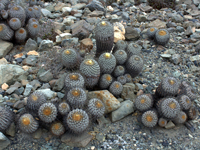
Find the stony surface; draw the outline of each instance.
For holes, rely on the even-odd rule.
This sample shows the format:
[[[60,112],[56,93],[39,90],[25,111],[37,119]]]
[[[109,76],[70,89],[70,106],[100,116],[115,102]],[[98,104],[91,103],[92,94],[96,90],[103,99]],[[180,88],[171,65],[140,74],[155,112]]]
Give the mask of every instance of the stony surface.
[[[138,76],[133,79],[133,83],[128,83],[123,86],[123,90],[120,97],[115,97],[106,90],[100,91],[97,86],[92,89],[86,89],[88,93],[88,99],[95,97],[100,98],[104,103],[106,107],[106,114],[96,121],[91,121],[90,125],[83,136],[73,136],[66,132],[63,136],[59,137],[54,136],[49,130],[50,124],[41,124],[40,128],[33,134],[26,134],[19,131],[17,124],[17,119],[7,130],[1,140],[0,147],[7,149],[59,150],[68,149],[72,150],[101,149],[163,149],[163,150],[176,149],[196,150],[200,148],[199,140],[200,136],[200,101],[199,97],[200,93],[200,85],[199,81],[200,75],[200,25],[199,21],[200,17],[200,2],[197,0],[180,0],[180,4],[177,5],[175,11],[168,7],[157,11],[147,4],[147,0],[141,0],[142,4],[138,5],[132,0],[124,2],[122,6],[119,2],[107,6],[107,11],[103,1],[66,0],[61,2],[54,1],[45,3],[41,11],[43,16],[40,18],[40,22],[45,22],[49,19],[53,19],[51,27],[55,27],[55,34],[49,34],[48,40],[41,37],[34,39],[28,39],[25,45],[18,45],[14,44],[12,49],[5,53],[0,60],[0,105],[10,108],[17,116],[21,113],[24,113],[28,97],[33,91],[38,90],[44,93],[50,102],[57,104],[66,99],[65,95],[67,92],[64,87],[64,83],[65,75],[70,72],[81,72],[77,69],[69,70],[62,66],[60,55],[63,50],[67,48],[74,48],[82,57],[89,58],[94,56],[96,48],[96,42],[93,30],[97,22],[104,20],[109,21],[113,24],[121,24],[115,30],[115,40],[124,39],[123,34],[128,44],[133,41],[142,47],[140,55],[145,63],[142,71]],[[145,93],[154,93],[162,78],[169,76],[174,76],[180,81],[184,80],[189,82],[197,92],[198,96],[192,103],[198,108],[198,116],[195,120],[187,122],[187,124],[176,125],[171,121],[163,128],[157,126],[154,128],[146,128],[141,122],[141,113],[135,110],[133,106],[136,96]],[[169,31],[170,35],[169,43],[164,46],[158,45],[152,40],[148,39],[146,33],[149,27],[165,28]],[[59,117],[56,121],[63,121]],[[83,59],[78,56],[80,62]]]

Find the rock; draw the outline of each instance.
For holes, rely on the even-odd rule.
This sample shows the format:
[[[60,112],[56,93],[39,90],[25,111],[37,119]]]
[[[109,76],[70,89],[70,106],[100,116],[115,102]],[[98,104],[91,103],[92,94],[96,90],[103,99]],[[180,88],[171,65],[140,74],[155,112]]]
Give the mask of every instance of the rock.
[[[126,27],[125,30],[125,36],[126,40],[130,41],[134,41],[139,39],[140,37],[140,36],[137,30],[131,27]]]
[[[17,82],[15,82],[15,84],[10,86],[9,89],[6,90],[6,93],[9,94],[13,93],[13,92],[21,86],[21,83]]]
[[[41,84],[38,80],[34,80],[28,83],[31,85],[32,85],[34,90],[35,90],[39,87],[41,87]]]
[[[192,15],[192,17],[195,17],[200,15],[200,11],[196,10],[192,10],[191,12],[190,10],[190,15]]]
[[[33,40],[30,38],[26,41],[25,48],[24,47],[25,51],[37,50],[38,46],[37,47],[37,42]]]
[[[74,20],[71,18],[64,18],[63,22],[62,23],[66,24],[64,25],[71,26],[73,23],[74,25]]]
[[[177,26],[176,29],[177,32],[184,32],[185,31],[183,27],[179,26]]]
[[[7,60],[5,58],[1,58],[3,59],[0,59],[0,65],[8,64]]]
[[[148,26],[149,27],[155,27],[159,29],[162,28],[166,28],[166,22],[164,22],[158,19],[156,19],[156,20],[149,23]]]
[[[170,121],[166,124],[165,128],[168,129],[170,129],[175,127],[175,124],[171,121]]]
[[[7,146],[11,144],[10,140],[1,132],[0,133],[0,150],[2,150],[6,148]]]
[[[39,89],[41,90],[36,90],[40,92],[41,92],[49,99],[51,99],[57,96],[57,93],[49,89]]]
[[[95,138],[100,142],[106,141],[105,140],[105,136],[101,133],[97,133]]]
[[[122,14],[122,19],[125,20],[130,20],[129,14],[126,12],[122,12],[121,16]]]
[[[23,94],[25,96],[31,95],[30,94],[33,87],[32,85],[28,84],[27,83]]]
[[[135,87],[136,91],[143,90],[144,89],[142,85],[143,84],[137,83],[136,82]]]
[[[166,58],[171,58],[171,54],[161,54],[161,57]]]
[[[140,4],[139,7],[143,12],[150,12],[154,9],[150,6],[145,6],[142,4]]]
[[[69,2],[70,2],[72,6],[77,4],[77,1],[79,0],[69,0]]]
[[[13,47],[13,43],[12,43],[6,41],[0,40],[0,58],[3,58],[6,54],[7,56],[7,52],[8,54]]]
[[[91,10],[89,11],[100,10],[98,11],[103,11],[104,12],[105,11],[103,6],[102,3],[96,0],[91,1],[88,5],[85,6],[87,7]]]
[[[136,95],[134,94],[135,86],[133,83],[125,83],[127,84],[123,85],[123,89],[121,95],[122,98],[124,99],[128,99],[132,100],[136,98]]]
[[[67,73],[66,73],[62,75],[55,83],[53,87],[53,91],[61,91],[63,88],[65,84],[65,80]]]
[[[147,20],[147,16],[143,15],[139,15],[137,19],[139,22],[145,22]]]
[[[61,42],[61,46],[64,47],[69,46],[70,48],[70,44],[72,47],[73,45],[77,45],[78,44],[78,40],[80,39],[73,37],[75,38],[65,39]]]
[[[113,25],[114,29],[114,41],[115,43],[120,40],[125,40],[125,29],[123,25],[119,22],[115,22]]]
[[[75,16],[73,17],[80,18],[82,17],[82,14],[80,13],[77,13],[73,15]]]
[[[5,91],[6,90],[9,88],[9,85],[5,83],[4,82],[1,86],[1,89]]]
[[[53,75],[50,71],[49,69],[48,71],[46,71],[40,74],[38,77],[40,80],[40,81],[44,82],[48,82],[53,79]]]
[[[66,133],[65,134],[61,136],[61,141],[65,143],[69,146],[76,147],[83,147],[87,146],[88,143],[92,140],[93,136],[89,134],[86,132],[85,132],[81,134],[78,135],[80,136],[76,136],[72,134],[71,134],[68,132]]]
[[[110,124],[111,122],[109,118],[106,118],[103,116],[99,118],[98,117],[97,121],[100,126],[104,126],[106,124]]]
[[[24,108],[25,104],[24,101],[18,100],[13,106],[14,108],[20,110],[18,109]]]
[[[72,8],[70,7],[63,7],[62,10],[63,13],[67,13],[66,12],[70,13],[72,10]]]
[[[195,47],[195,51],[200,54],[200,44],[199,44]]]
[[[109,113],[119,108],[120,106],[120,102],[107,90],[103,90],[101,91],[96,91],[88,92],[88,99],[97,98],[101,100],[104,104],[106,109],[105,112],[105,114]]]
[[[46,51],[50,49],[51,48],[53,48],[53,41],[49,40],[42,40],[39,46],[38,51]]]
[[[23,70],[21,66],[9,64],[5,64],[7,65],[0,65],[0,85],[4,84],[2,83],[7,83],[8,85],[14,83],[14,82],[22,79],[26,79],[27,77],[27,73]]]
[[[58,34],[60,35],[56,36],[56,43],[60,43],[65,39],[70,39],[72,37],[71,33],[61,33],[63,34]]]
[[[172,58],[172,62],[176,65],[178,65],[179,64],[181,60],[181,56],[178,54],[173,54],[171,60]]]
[[[63,32],[65,29],[65,24],[57,22],[53,22],[55,29],[53,30],[59,30]]]
[[[51,12],[49,10],[45,9],[44,10],[42,7],[41,12],[43,15],[44,16],[46,17],[51,16]]]
[[[85,8],[86,4],[84,3],[79,3],[77,4],[72,6],[71,8],[77,10],[79,10]]]
[[[83,50],[88,50],[89,53],[91,51],[93,47],[93,43],[91,39],[90,38],[86,38],[82,40],[81,39],[80,45],[80,49]]]
[[[120,107],[116,110],[111,113],[111,121],[114,122],[115,122],[121,119],[134,112],[134,103],[132,101],[128,100],[127,100],[123,102],[122,102]]]
[[[62,8],[67,6],[67,4],[59,2],[58,2],[55,7],[54,6],[55,11],[62,11]]]
[[[185,35],[189,36],[193,34],[193,30],[192,30],[191,26],[188,26],[186,32],[185,30]]]
[[[80,41],[81,40],[85,38],[88,38],[91,32],[93,31],[94,27],[92,26],[84,20],[81,20],[77,22],[71,26],[72,32],[72,36],[74,37],[78,37]]]
[[[183,17],[178,14],[175,14],[175,12],[172,16],[172,21],[176,23],[182,23],[184,19]]]
[[[16,128],[14,122],[12,122],[10,126],[6,129],[6,134],[10,136],[14,137],[16,132],[15,130]]]
[[[35,66],[36,65],[38,60],[38,56],[32,55],[30,55],[22,61],[23,66],[24,65]]]
[[[43,133],[41,128],[38,128],[40,129],[36,129],[38,130],[32,134],[32,137],[35,139],[40,139],[42,135],[42,133]]]
[[[196,56],[191,56],[190,59],[192,61],[200,61],[200,55],[194,55]]]
[[[88,16],[93,17],[100,17],[104,15],[104,12],[103,11],[99,11],[95,10],[95,11],[89,13]]]

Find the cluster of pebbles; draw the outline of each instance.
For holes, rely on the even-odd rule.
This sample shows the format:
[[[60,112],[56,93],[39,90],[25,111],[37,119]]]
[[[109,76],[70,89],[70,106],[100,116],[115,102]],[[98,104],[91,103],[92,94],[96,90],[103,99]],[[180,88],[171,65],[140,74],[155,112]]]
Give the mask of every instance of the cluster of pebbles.
[[[95,35],[86,28],[90,25],[94,25],[102,20],[112,22],[121,22],[125,27],[126,32],[124,41],[128,43],[134,42],[134,45],[138,45],[141,49],[140,55],[144,62],[143,70],[133,79],[134,91],[135,97],[129,100],[134,102],[138,91],[147,94],[152,94],[158,91],[161,82],[163,78],[171,76],[181,81],[188,81],[190,85],[197,93],[197,97],[192,100],[193,105],[199,110],[200,106],[199,96],[200,92],[200,85],[199,81],[200,73],[200,55],[199,31],[200,26],[199,19],[200,12],[199,9],[199,2],[187,0],[181,4],[177,4],[176,11],[169,8],[164,8],[160,10],[156,10],[150,7],[145,1],[136,7],[134,1],[126,2],[122,5],[114,3],[105,10],[104,6],[98,1],[93,0],[88,7],[88,2],[82,1],[61,2],[51,3],[44,3],[44,7],[41,11],[43,16],[41,20],[46,22],[51,18],[55,24],[57,34],[66,34],[68,37],[60,42],[55,42],[38,38],[34,41],[30,39],[26,42],[25,46],[16,46],[6,55],[4,55],[5,59],[1,63],[6,73],[13,69],[11,65],[17,70],[13,73],[23,72],[13,77],[7,84],[11,86],[6,88],[2,85],[0,99],[2,105],[6,105],[9,108],[14,108],[14,112],[18,114],[24,109],[26,100],[34,90],[39,90],[46,94],[49,100],[53,102],[58,102],[64,97],[63,82],[67,74],[65,68],[58,73],[55,79],[51,72],[56,70],[45,70],[45,67],[40,62],[46,60],[48,56],[52,58],[57,51],[70,45],[79,45],[78,40],[82,40],[82,38],[91,38],[93,48],[89,49],[95,53],[96,46]],[[5,133],[6,137],[2,136],[3,140],[7,143],[7,149],[38,149],[39,147],[43,149],[140,149],[199,149],[200,147],[198,140],[200,136],[199,112],[198,111],[196,120],[190,121],[190,126],[179,125],[173,124],[167,129],[156,127],[150,129],[141,124],[141,115],[136,112],[117,122],[110,123],[108,118],[100,121],[100,126],[93,122],[93,126],[90,126],[88,130],[92,132],[95,138],[84,148],[77,148],[76,145],[69,146],[58,138],[51,135],[48,130],[42,129],[30,136],[15,132],[15,125],[11,124],[11,127]],[[158,44],[156,40],[152,40],[148,38],[148,31],[150,27],[155,27],[158,29],[164,28],[170,34],[170,38],[167,44]],[[84,31],[89,31],[82,34],[73,34],[74,24],[82,20],[86,20],[89,25],[85,25]],[[48,64],[53,66],[57,64],[58,59]],[[29,55],[28,50],[39,50]],[[122,102],[128,99],[122,99],[119,94],[118,100]],[[45,54],[46,49],[53,53],[51,54]],[[19,57],[12,57],[19,53],[23,54]],[[26,69],[28,66],[29,70],[25,72],[22,68]],[[73,39],[69,30],[72,30]],[[120,41],[115,46],[116,49]],[[164,116],[170,115],[163,113]],[[80,52],[78,47],[76,51]],[[39,69],[38,66],[44,67]],[[19,82],[14,79],[17,78]],[[115,48],[113,54],[116,50]],[[109,115],[104,116],[109,117]]]

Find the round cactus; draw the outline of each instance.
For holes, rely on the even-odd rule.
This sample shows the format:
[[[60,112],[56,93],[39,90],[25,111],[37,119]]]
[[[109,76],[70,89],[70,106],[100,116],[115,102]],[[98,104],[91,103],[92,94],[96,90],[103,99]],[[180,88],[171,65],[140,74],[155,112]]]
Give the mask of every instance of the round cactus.
[[[147,35],[149,39],[154,39],[155,35],[155,33],[156,33],[158,29],[155,27],[150,27],[147,31]]]
[[[165,29],[161,29],[157,30],[157,32],[155,34],[155,41],[157,44],[165,46],[168,42],[170,38],[170,36],[169,32]]]
[[[152,127],[156,126],[156,125],[158,121],[158,117],[156,112],[151,110],[149,110],[145,112],[142,114],[142,120],[141,118],[143,125],[144,123],[144,126],[148,127]]]
[[[74,69],[78,64],[77,65],[78,61],[78,56],[75,50],[73,49],[67,49],[63,51],[62,54],[62,62],[64,66],[68,69]]]
[[[9,14],[10,18],[19,18],[21,22],[22,26],[24,26],[25,25],[26,15],[25,11],[21,6],[17,5],[18,6],[14,6],[9,10]]]
[[[113,72],[113,74],[116,78],[117,77],[124,75],[125,71],[125,68],[123,66],[119,65],[117,66],[116,66]]]
[[[69,128],[73,133],[78,134],[79,134],[85,131],[89,125],[89,117],[88,115],[84,110],[80,109],[75,109],[70,112],[69,113],[65,121],[66,121],[67,124]]]
[[[31,23],[27,25],[27,30],[30,37],[35,38],[38,34],[40,30],[40,27],[38,23],[34,22]]]
[[[78,87],[83,88],[85,83],[83,76],[79,73],[71,73],[67,75],[65,79],[65,85],[68,91],[69,90],[73,88]]]
[[[85,79],[86,87],[91,88],[95,86],[98,82],[100,75],[100,67],[98,63],[93,59],[85,59],[80,65],[80,69],[81,73],[85,76]]]
[[[36,131],[38,129],[39,125],[37,121],[35,120],[31,114],[24,114],[19,118],[18,125],[19,127],[22,132],[28,133],[32,133]]]
[[[127,51],[128,58],[129,58],[133,55],[140,55],[140,54],[142,47],[139,45],[135,43],[130,43],[127,48],[126,53]]]
[[[64,134],[65,130],[63,123],[59,122],[55,122],[51,125],[50,129],[51,133],[56,136],[62,136],[60,135]]]
[[[122,40],[118,40],[115,46],[115,49],[118,50],[126,50],[127,46],[127,42]]]
[[[140,111],[146,111],[150,109],[153,105],[153,99],[151,95],[143,94],[141,95],[139,95],[135,100],[135,107]]]
[[[58,106],[58,112],[62,115],[67,115],[69,113],[70,109],[70,108],[69,104],[65,102],[61,102]]]
[[[99,87],[102,89],[107,89],[109,87],[113,80],[112,76],[109,74],[103,74],[100,78],[99,83]]]
[[[0,131],[2,132],[6,130],[10,125],[13,121],[14,119],[13,113],[8,109],[4,107],[0,106]]]
[[[116,60],[114,56],[115,55],[113,55],[110,53],[105,53],[101,54],[98,60],[99,65],[101,69],[101,73],[105,74],[103,73],[111,74],[115,68],[116,64]]]
[[[0,39],[4,40],[8,40],[8,41],[12,40],[12,39],[14,35],[14,31],[8,26],[4,24],[0,24]]]
[[[123,85],[119,82],[117,81],[115,81],[110,85],[109,90],[114,96],[119,96],[121,93],[123,89]]]
[[[114,55],[116,59],[116,61],[118,65],[122,65],[126,62],[127,58],[128,57],[126,52],[123,50],[117,50],[114,54]]]
[[[21,28],[16,31],[15,32],[15,38],[18,43],[22,43],[25,42],[25,41],[27,37],[27,33],[25,29],[23,28]]]
[[[9,26],[12,28],[10,29],[17,30],[20,28],[21,28],[21,21],[17,18],[11,18],[9,21]]]

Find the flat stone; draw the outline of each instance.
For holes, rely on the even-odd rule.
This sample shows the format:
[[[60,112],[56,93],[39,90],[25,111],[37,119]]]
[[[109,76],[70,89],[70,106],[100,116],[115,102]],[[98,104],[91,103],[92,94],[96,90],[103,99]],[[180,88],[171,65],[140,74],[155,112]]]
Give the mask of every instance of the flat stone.
[[[57,96],[57,93],[53,91],[50,89],[41,89],[36,91],[42,92],[48,99],[51,99]]]
[[[139,39],[140,37],[140,36],[137,30],[131,27],[126,27],[125,30],[125,36],[126,40],[131,40],[132,41],[133,40],[134,41]]]
[[[9,64],[5,64],[7,65],[0,65],[0,85],[2,85],[4,83],[11,84],[18,80],[25,78],[27,78],[27,73],[23,70],[21,66]]]
[[[171,58],[171,54],[161,54],[161,57],[166,58]]]
[[[40,80],[40,81],[44,82],[48,82],[53,79],[53,75],[50,71],[49,69],[48,71],[46,71],[42,73],[38,76]]]
[[[0,150],[2,150],[6,148],[7,146],[11,144],[10,140],[1,132],[0,133]]]
[[[146,12],[150,12],[154,9],[150,6],[145,6],[142,4],[140,4],[139,7],[142,11]]]
[[[86,132],[85,132],[81,134],[80,134],[77,136],[73,135],[69,133],[65,133],[65,134],[61,136],[61,141],[65,143],[69,146],[76,147],[83,147],[87,146],[87,145],[92,139],[94,137]]]
[[[104,12],[102,11],[98,11],[96,10],[88,14],[88,16],[93,17],[100,17],[104,15]]]
[[[10,136],[14,137],[16,132],[15,130],[16,128],[14,122],[12,122],[10,126],[6,129],[6,134]]]
[[[82,40],[81,39],[80,46],[81,51],[82,50],[86,50],[91,51],[93,47],[93,43],[91,39],[90,38],[86,38]]]
[[[63,7],[66,7],[67,5],[67,4],[59,2],[58,2],[55,7],[54,6],[55,11],[61,11]]]
[[[104,103],[105,107],[106,111],[105,109],[105,114],[108,113],[109,113],[119,108],[120,106],[120,102],[107,90],[103,90],[101,91],[96,91],[88,92],[88,99],[97,98],[99,99]]]
[[[51,16],[51,12],[49,10],[45,9],[42,8],[41,11],[44,17],[45,16],[46,17]]]
[[[162,28],[166,28],[166,22],[164,22],[158,19],[156,19],[156,20],[149,23],[148,26],[149,27],[155,27],[159,29]]]
[[[8,54],[13,47],[13,43],[12,43],[5,41],[0,40],[0,58],[3,58],[6,54],[7,56],[7,52]]]
[[[36,41],[31,39],[30,37],[26,42],[26,43],[24,48],[26,52],[27,51],[37,50],[38,46],[37,47],[37,42]]]
[[[28,84],[27,83],[23,94],[25,96],[31,95],[30,94],[33,87],[32,85]]]
[[[119,108],[111,113],[111,121],[114,122],[115,122],[121,119],[134,112],[134,103],[131,101],[129,100],[125,100],[127,101],[122,102]]]
[[[91,32],[93,31],[94,27],[92,26],[84,20],[81,20],[77,22],[71,26],[72,32],[72,36],[74,37],[78,37],[80,41],[81,40],[85,38],[88,38]]]
[[[70,8],[78,10],[85,8],[86,4],[84,3],[79,3],[75,5]]]
[[[39,46],[38,51],[45,51],[51,49],[49,48],[53,48],[53,41],[49,40],[42,40]]]
[[[38,56],[32,55],[30,55],[22,61],[23,66],[24,65],[35,66],[36,65],[38,60]]]
[[[170,129],[175,127],[175,124],[171,121],[170,121],[166,124],[165,128],[168,129]]]
[[[130,84],[125,83],[127,84],[123,85],[123,89],[121,95],[122,98],[124,99],[128,99],[132,100],[136,98],[136,95],[134,94],[135,86],[133,83],[128,83]]]
[[[191,56],[190,59],[192,61],[200,61],[200,55],[194,55],[196,56]]]
[[[21,83],[17,82],[15,82],[15,84],[10,86],[9,89],[6,90],[6,93],[9,94],[13,93],[13,92],[21,86]]]

